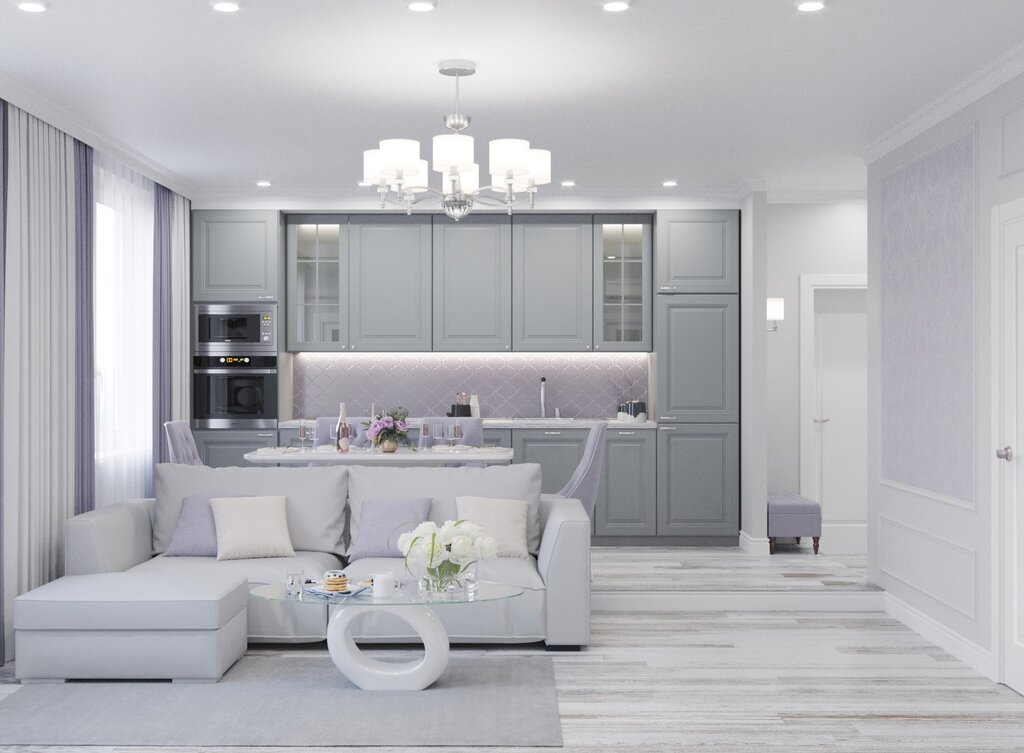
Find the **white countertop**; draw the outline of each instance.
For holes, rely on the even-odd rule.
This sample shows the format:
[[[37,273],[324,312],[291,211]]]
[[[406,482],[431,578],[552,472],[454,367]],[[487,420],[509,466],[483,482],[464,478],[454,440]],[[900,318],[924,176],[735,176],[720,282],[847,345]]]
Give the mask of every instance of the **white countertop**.
[[[589,429],[595,422],[602,420],[607,422],[609,429],[655,429],[657,425],[654,421],[639,422],[614,419],[582,418],[541,418],[484,418],[482,426],[486,429],[550,429],[554,428],[577,429]],[[279,421],[278,429],[298,429],[298,420]],[[418,427],[420,419],[409,419],[409,425]]]

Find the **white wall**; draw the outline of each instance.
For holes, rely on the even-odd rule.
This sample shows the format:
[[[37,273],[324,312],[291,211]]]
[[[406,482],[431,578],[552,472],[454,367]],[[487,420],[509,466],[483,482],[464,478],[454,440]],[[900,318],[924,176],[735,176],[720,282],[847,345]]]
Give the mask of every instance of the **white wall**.
[[[1024,147],[1024,129],[1011,127],[1024,113],[1024,75],[1020,75],[869,164],[869,497],[869,577],[888,591],[890,611],[993,678],[997,676],[993,636],[996,608],[991,595],[995,567],[992,542],[993,510],[992,475],[995,469],[991,399],[991,219],[993,207],[1024,196],[1024,168],[1004,163],[1004,155],[1019,155]],[[947,426],[944,436],[922,435],[921,427]],[[950,479],[948,467],[966,468]],[[958,317],[941,323],[954,310]]]
[[[767,466],[767,488],[769,493],[800,491],[799,409],[799,276],[803,274],[865,274],[867,270],[867,207],[862,201],[836,204],[769,204],[767,220],[767,297],[785,298],[785,317],[778,330],[767,335],[768,452]]]

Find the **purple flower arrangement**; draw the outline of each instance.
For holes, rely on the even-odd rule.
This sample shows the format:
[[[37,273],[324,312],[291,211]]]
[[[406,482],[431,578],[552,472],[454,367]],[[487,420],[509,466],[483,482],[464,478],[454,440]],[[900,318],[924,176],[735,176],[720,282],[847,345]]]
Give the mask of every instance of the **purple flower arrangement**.
[[[375,415],[363,425],[367,428],[366,436],[373,444],[378,445],[385,440],[392,440],[410,447],[408,435],[408,410],[399,406],[391,410]]]

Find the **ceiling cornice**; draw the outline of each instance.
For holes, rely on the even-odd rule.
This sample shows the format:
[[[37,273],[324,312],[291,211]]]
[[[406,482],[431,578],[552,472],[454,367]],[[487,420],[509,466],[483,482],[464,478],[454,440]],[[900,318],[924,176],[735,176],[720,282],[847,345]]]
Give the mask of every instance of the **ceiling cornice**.
[[[889,153],[1018,76],[1024,74],[1024,44],[1020,44],[994,60],[928,104],[918,110],[906,119],[888,130],[865,147],[863,158],[867,165]]]
[[[816,204],[861,203],[866,201],[866,191],[862,190],[831,191],[817,190],[800,190],[778,191],[768,191],[767,200],[768,204]]]
[[[62,107],[37,94],[4,74],[0,72],[0,98],[110,157],[115,159],[160,184],[188,198],[195,194],[195,188],[175,173],[119,140],[85,122]]]

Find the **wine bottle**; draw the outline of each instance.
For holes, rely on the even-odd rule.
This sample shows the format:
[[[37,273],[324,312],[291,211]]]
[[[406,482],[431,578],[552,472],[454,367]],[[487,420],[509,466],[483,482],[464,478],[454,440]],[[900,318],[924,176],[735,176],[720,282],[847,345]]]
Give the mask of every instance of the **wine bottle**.
[[[346,453],[349,451],[351,442],[351,428],[347,419],[346,406],[346,402],[340,402],[340,408],[339,417],[336,430],[337,437],[336,444],[336,450],[341,453]]]

